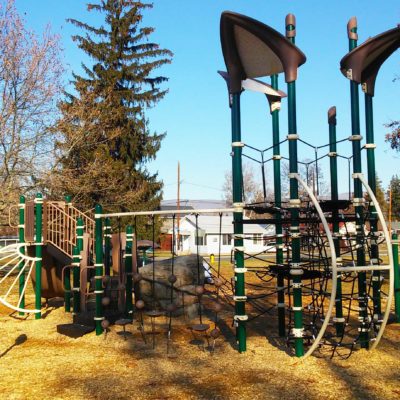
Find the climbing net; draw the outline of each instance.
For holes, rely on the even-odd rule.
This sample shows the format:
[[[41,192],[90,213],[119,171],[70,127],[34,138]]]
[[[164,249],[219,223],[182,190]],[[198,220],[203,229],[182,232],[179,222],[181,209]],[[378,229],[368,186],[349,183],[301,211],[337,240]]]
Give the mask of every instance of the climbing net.
[[[301,192],[297,220],[299,227],[301,261],[298,266],[301,276],[301,284],[293,281],[292,243],[293,233],[290,228],[293,221],[290,204],[284,200],[276,204],[272,199],[267,199],[266,164],[277,159],[290,160],[286,157],[274,155],[268,159],[267,153],[288,140],[286,139],[276,145],[262,150],[243,143],[243,157],[260,165],[264,200],[246,205],[245,209],[253,213],[253,223],[280,225],[283,233],[264,237],[265,243],[276,247],[276,257],[270,257],[266,251],[256,254],[245,253],[248,271],[252,276],[246,284],[247,298],[250,308],[249,322],[264,316],[275,322],[280,311],[279,325],[285,324],[279,328],[280,334],[289,346],[299,334],[294,327],[296,311],[300,311],[303,324],[301,335],[306,346],[318,349],[319,353],[346,358],[358,347],[367,347],[380,339],[384,317],[383,306],[387,306],[389,269],[390,265],[388,246],[390,242],[383,232],[373,231],[371,221],[378,220],[377,204],[370,195],[356,201],[351,199],[351,171],[352,157],[333,152],[320,155],[321,150],[331,145],[314,146],[299,138],[301,143],[314,150],[314,160],[297,163],[305,169],[305,181]],[[349,194],[346,199],[322,199],[320,187],[319,172],[321,162],[331,157],[347,161]],[[301,310],[293,305],[294,290],[301,288],[302,304]],[[361,224],[356,226],[356,219],[362,214]],[[350,139],[346,138],[335,142],[335,146]],[[333,270],[333,264],[337,264],[337,272]],[[384,230],[382,218],[380,229]],[[313,177],[308,173],[313,169]],[[274,330],[270,323],[268,328]],[[330,225],[324,226],[324,221]]]
[[[225,317],[227,307],[232,314],[230,306],[233,298],[232,275],[232,271],[227,275],[223,270],[222,242],[224,234],[228,236],[227,242],[231,241],[232,234],[222,233],[223,218],[228,218],[231,223],[233,209],[146,211],[97,215],[97,220],[104,219],[105,239],[114,237],[112,244],[96,236],[104,248],[105,279],[109,275],[113,264],[113,276],[103,280],[104,295],[101,300],[104,308],[102,319],[103,328],[108,328],[111,309],[122,308],[129,319],[138,319],[143,337],[146,341],[146,335],[152,335],[153,349],[156,344],[156,321],[161,317],[167,319],[167,352],[171,352],[174,328],[186,321],[195,338],[200,335],[213,340],[211,350],[214,351],[215,341],[220,335],[220,323]],[[202,219],[206,218],[210,219],[212,215],[212,239],[207,242],[218,242],[217,247],[213,247],[216,257],[212,261],[206,246],[206,239]],[[111,298],[112,280],[118,280],[121,301],[117,305]],[[162,243],[161,256],[156,248],[160,247],[157,243]],[[112,224],[118,231],[112,235],[111,230]],[[146,321],[150,320],[150,331],[146,326]],[[121,226],[126,226],[126,233],[122,232]],[[110,219],[115,218],[115,223],[110,223]],[[185,222],[187,227],[181,227]]]

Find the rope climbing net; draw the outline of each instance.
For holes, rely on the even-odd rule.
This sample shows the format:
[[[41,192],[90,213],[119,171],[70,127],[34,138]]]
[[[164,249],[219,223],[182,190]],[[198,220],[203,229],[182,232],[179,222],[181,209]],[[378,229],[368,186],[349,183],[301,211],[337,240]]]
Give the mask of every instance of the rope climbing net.
[[[300,197],[297,203],[299,231],[293,231],[291,211],[293,207],[289,200],[276,201],[267,198],[266,164],[271,161],[290,159],[286,157],[274,155],[268,158],[267,151],[273,151],[288,139],[262,150],[242,142],[243,151],[249,149],[259,157],[242,152],[243,157],[261,166],[261,183],[264,197],[262,201],[245,205],[244,209],[253,213],[253,220],[243,222],[282,226],[282,233],[264,237],[266,244],[276,247],[276,257],[269,257],[265,251],[254,255],[244,251],[246,268],[251,277],[247,279],[246,287],[247,299],[250,309],[249,322],[263,317],[269,329],[274,329],[271,322],[277,320],[277,309],[286,310],[280,316],[280,336],[284,337],[287,344],[292,345],[295,338],[301,336],[307,348],[334,356],[349,357],[357,346],[366,347],[375,346],[379,340],[387,319],[391,296],[391,245],[385,222],[378,203],[362,174],[351,174],[352,157],[330,151],[322,155],[318,154],[322,148],[332,147],[351,139],[347,138],[316,147],[298,138],[298,141],[315,150],[314,160],[306,162],[297,162],[305,167],[305,183],[298,174],[288,174],[290,179],[294,177],[300,182]],[[320,194],[319,169],[323,160],[332,158],[347,160],[349,192],[345,199],[334,198],[322,200]],[[351,199],[351,178],[360,179],[367,192],[362,199]],[[293,263],[292,252],[292,238],[300,238],[300,262]],[[301,288],[301,307],[293,305],[294,290]],[[294,326],[296,311],[301,313],[303,326],[300,332]],[[357,222],[356,207],[362,207],[362,220]],[[309,170],[313,163],[315,175],[310,179]],[[380,231],[374,230],[373,222],[380,225]],[[301,283],[295,282],[293,278],[301,275]],[[364,260],[361,267],[359,261],[361,254]],[[382,307],[387,309],[382,313]]]

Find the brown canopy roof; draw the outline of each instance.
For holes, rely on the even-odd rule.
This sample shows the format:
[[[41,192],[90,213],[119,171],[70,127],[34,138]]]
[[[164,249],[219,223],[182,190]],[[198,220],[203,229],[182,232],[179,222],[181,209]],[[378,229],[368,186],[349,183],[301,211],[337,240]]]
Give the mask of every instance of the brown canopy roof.
[[[372,38],[370,38],[361,45],[357,47],[343,57],[340,63],[340,68],[343,75],[356,82],[365,84],[365,92],[373,96],[376,78],[380,68],[385,61],[394,51],[400,47],[400,27],[396,27]]]
[[[230,93],[237,93],[241,91],[241,81],[246,79],[267,76],[284,72],[286,82],[290,82],[296,80],[297,76],[297,68],[306,62],[306,56],[293,44],[281,34],[270,27],[258,21],[243,15],[227,11],[221,14],[220,31],[222,49],[226,66],[229,74],[230,80],[229,85]]]

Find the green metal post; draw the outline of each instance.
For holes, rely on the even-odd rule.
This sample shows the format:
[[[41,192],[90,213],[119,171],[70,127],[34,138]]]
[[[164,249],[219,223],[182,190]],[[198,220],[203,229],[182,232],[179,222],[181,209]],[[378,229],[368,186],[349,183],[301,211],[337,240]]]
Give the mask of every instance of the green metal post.
[[[78,218],[77,221],[76,240],[77,245],[79,252],[82,252],[83,250],[84,238],[84,223],[82,218]]]
[[[35,199],[35,255],[36,259],[35,264],[35,308],[39,310],[41,307],[41,292],[42,270],[42,248],[43,244],[42,231],[42,221],[43,201],[42,194],[38,193]],[[35,319],[41,319],[41,312],[35,314]]]
[[[395,308],[396,322],[400,322],[400,279],[399,256],[399,247],[397,241],[398,237],[396,233],[394,233],[392,237],[392,238],[394,242],[392,245],[394,266],[394,290],[395,296],[394,294],[395,302]]]
[[[359,105],[359,88],[357,82],[350,80],[351,106],[351,116],[352,134],[351,138],[352,144],[353,166],[353,173],[357,174],[362,172],[361,165],[361,143]],[[364,266],[366,263],[364,247],[363,243],[364,239],[363,218],[363,194],[361,181],[358,178],[354,178],[354,197],[353,201],[356,215],[356,222],[357,266]],[[367,289],[366,272],[358,272],[359,309],[360,331],[359,339],[361,348],[368,348],[369,342],[368,323],[368,298]],[[349,44],[350,51],[357,47],[357,28],[355,20],[351,19],[348,26]]]
[[[273,158],[274,180],[274,196],[275,206],[280,209],[281,205],[281,163],[280,146],[279,117],[280,105],[279,107],[271,108],[272,121],[273,139]],[[283,337],[286,335],[285,322],[285,308],[284,275],[279,268],[277,278],[278,316],[278,326],[279,336]],[[276,264],[279,266],[283,266],[283,233],[282,225],[279,221],[281,220],[281,214],[277,212],[276,216],[277,222],[275,226],[276,232]],[[271,84],[274,89],[278,90],[278,75],[273,75],[271,78]]]
[[[73,295],[73,315],[77,315],[79,311],[80,307],[80,287],[79,283],[80,263],[80,254],[78,246],[77,245],[73,247],[73,260],[72,264],[73,268],[73,287],[72,291]]]
[[[64,271],[64,304],[65,312],[70,312],[71,310],[71,272],[70,268],[65,268]],[[72,198],[70,195],[66,195],[65,198],[66,206],[67,210],[67,214],[70,215],[69,208],[72,204],[71,203]],[[67,238],[71,237],[70,236],[70,227],[68,223],[67,230]]]
[[[366,140],[368,183],[375,195],[376,195],[376,182],[375,159],[374,129],[373,126],[373,97],[369,94],[365,92],[365,107],[366,129]],[[378,216],[375,207],[371,204],[369,218],[370,224],[371,246],[371,257],[370,259],[372,264],[379,264],[378,231]],[[382,317],[380,288],[381,286],[381,275],[380,271],[373,271],[372,276],[373,300],[373,307],[374,311],[373,315],[375,323],[379,325]]]
[[[19,210],[19,223],[18,227],[19,239],[19,243],[22,244],[25,242],[24,230],[25,224],[25,197],[20,195]],[[25,308],[25,300],[24,289],[26,276],[25,278],[25,272],[20,274],[19,283],[19,288],[20,308]],[[24,263],[22,260],[19,265],[19,272],[24,268]],[[20,247],[20,251],[23,255],[25,252],[24,247]],[[24,315],[24,312],[19,312],[19,315]]]
[[[243,242],[243,199],[242,195],[243,191],[242,176],[242,151],[241,134],[240,111],[240,93],[235,93],[230,95],[232,96],[231,108],[232,120],[232,167],[233,205],[238,211],[233,213],[234,231],[235,265],[235,314],[236,336],[240,353],[246,351],[246,323],[247,317],[245,313],[245,276]]]
[[[110,219],[106,218],[104,222],[104,256],[105,274],[106,276],[110,276],[111,268],[111,228]]]
[[[329,147],[331,187],[331,201],[338,201],[338,176],[337,167],[336,124],[336,107],[331,107],[328,111],[329,137]],[[339,273],[337,277],[337,287],[335,303],[336,315],[334,319],[336,327],[336,332],[338,336],[342,336],[344,332],[344,326],[345,320],[343,316],[342,289],[342,285],[341,274]],[[341,264],[340,244],[339,221],[339,214],[336,208],[332,213],[333,222],[332,226],[333,230],[333,237],[337,263]]]
[[[74,249],[73,274],[73,311],[74,315],[80,312],[80,273],[81,257],[82,259],[81,253],[83,250],[83,244],[84,224],[82,219],[78,217],[76,227],[76,245]]]
[[[298,358],[304,356],[303,331],[302,292],[302,278],[303,270],[301,266],[300,247],[299,210],[300,202],[298,194],[298,183],[297,179],[291,176],[290,179],[290,185],[291,231],[292,260],[290,272],[292,276],[293,286],[293,299],[294,327],[292,332],[294,337],[295,353]],[[288,129],[289,151],[289,168],[290,174],[298,174],[297,146],[298,135],[297,132],[296,107],[296,82],[292,81],[287,83],[288,93]],[[294,16],[290,15],[286,16],[286,35],[291,42],[295,44],[295,38],[291,32],[295,31]]]
[[[95,317],[96,335],[99,335],[103,333],[103,329],[101,323],[104,318],[102,299],[104,291],[102,286],[103,274],[103,247],[102,214],[102,205],[97,204],[95,208],[95,305]]]
[[[126,317],[132,319],[133,315],[133,303],[132,299],[133,291],[133,282],[132,277],[133,269],[132,260],[133,238],[133,228],[129,224],[126,228],[126,239],[125,262],[125,267],[126,283],[125,287],[126,289],[125,312]]]

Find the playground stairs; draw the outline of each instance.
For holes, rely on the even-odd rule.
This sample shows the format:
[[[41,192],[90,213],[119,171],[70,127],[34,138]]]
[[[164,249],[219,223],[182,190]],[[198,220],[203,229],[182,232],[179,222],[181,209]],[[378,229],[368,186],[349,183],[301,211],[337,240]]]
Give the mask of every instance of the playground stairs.
[[[74,249],[78,244],[78,223],[83,229],[83,249],[80,254],[80,307],[78,313],[72,313],[72,323],[57,325],[57,332],[72,338],[77,338],[94,331],[95,300],[94,295],[94,281],[92,265],[93,241],[95,222],[90,213],[84,213],[69,203],[64,202],[44,201],[43,206],[43,274],[45,282],[41,281],[44,297],[64,296],[63,276],[66,267],[73,265],[74,259]],[[34,202],[29,202],[26,207],[25,242],[34,243]],[[118,276],[112,277],[105,288],[112,303],[118,306],[119,302],[117,288],[119,284]],[[108,311],[105,316],[112,323],[120,316],[120,312],[112,313]],[[108,310],[114,309],[111,306]]]
[[[79,219],[83,225],[84,237],[84,248],[80,257],[80,267],[83,268],[89,265],[90,255],[89,257],[91,239],[94,229],[94,221],[92,217],[66,202],[51,202],[49,201],[44,203],[43,216],[43,238],[46,252],[60,265],[55,269],[62,274],[62,269],[66,266],[73,264],[73,250],[78,243],[77,230],[77,225]],[[83,279],[80,285],[81,293],[81,304],[85,311],[73,315],[73,322],[71,323],[57,325],[57,332],[63,335],[73,338],[78,338],[93,331],[95,329],[93,317],[94,311],[90,305],[90,297],[87,296],[90,291],[90,279],[88,274],[81,274]]]
[[[88,233],[91,238],[94,232],[94,219],[87,213],[81,211],[69,203],[48,201],[44,203],[43,222],[43,234],[45,243],[50,244],[57,248],[72,259],[73,255],[73,249],[77,244],[77,225],[79,220],[81,221],[84,233]]]
[[[94,231],[94,220],[90,214],[81,211],[69,203],[58,201],[44,201],[43,206],[43,245],[51,245],[72,260],[74,247],[77,245],[77,226],[78,220],[81,220],[85,234],[86,232],[91,238]],[[34,201],[26,202],[25,211],[25,243],[34,243],[35,239],[34,230],[34,223],[35,219],[34,212]],[[60,253],[55,254],[57,257]]]
[[[72,265],[74,248],[78,245],[78,237],[77,233],[78,223],[83,227],[83,250],[80,255],[80,266],[81,270],[90,265],[90,255],[92,251],[93,244],[94,220],[90,214],[83,212],[75,207],[70,203],[62,201],[45,201],[43,202],[42,237],[42,250],[43,256],[42,273],[42,297],[46,298],[59,297],[64,297],[64,292],[63,281],[64,267]],[[25,206],[24,240],[28,244],[28,252],[31,257],[35,256],[35,205],[34,201],[28,201]],[[90,278],[87,273],[91,270],[86,269],[86,273],[81,274],[81,296],[85,296],[89,287],[88,282]],[[33,273],[32,278],[34,285],[35,283]],[[83,298],[81,304],[85,303]]]

